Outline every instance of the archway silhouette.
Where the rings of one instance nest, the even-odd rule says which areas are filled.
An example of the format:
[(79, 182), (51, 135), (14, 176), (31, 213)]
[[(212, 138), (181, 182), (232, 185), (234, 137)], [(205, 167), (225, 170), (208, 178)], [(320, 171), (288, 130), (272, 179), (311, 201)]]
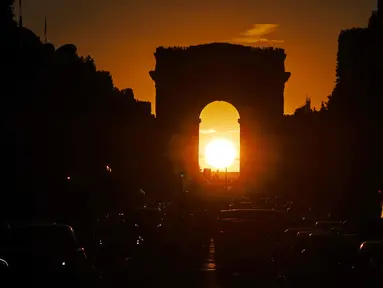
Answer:
[[(156, 64), (155, 69), (149, 73), (156, 86), (156, 128), (161, 132), (158, 138), (159, 156), (162, 168), (170, 177), (178, 177), (183, 174), (192, 179), (199, 179), (201, 175), (199, 167), (199, 143), (200, 113), (206, 105), (219, 99), (231, 103), (240, 112), (241, 162), (239, 182), (246, 185), (254, 180), (255, 169), (269, 167), (276, 157), (269, 159), (269, 155), (274, 155), (277, 150), (278, 139), (274, 136), (279, 134), (283, 120), (285, 84), (290, 77), (290, 73), (286, 72), (284, 63), (286, 55), (283, 49), (277, 48), (263, 48), (249, 47), (227, 43), (212, 43), (187, 47), (157, 47), (155, 54)], [(255, 156), (254, 150), (261, 151), (262, 158)]]
[[(213, 176), (217, 170), (222, 172), (226, 171), (230, 174), (230, 178), (234, 179), (238, 177), (240, 170), (240, 126), (239, 121), (240, 115), (235, 106), (225, 101), (214, 101), (205, 106), (200, 113), (199, 140), (199, 163), (200, 171), (209, 174), (208, 170), (212, 171)], [(229, 141), (234, 146), (235, 152), (235, 156), (233, 163), (224, 168), (222, 167), (216, 167), (207, 161), (207, 155), (205, 155), (206, 146), (214, 140), (222, 140)]]

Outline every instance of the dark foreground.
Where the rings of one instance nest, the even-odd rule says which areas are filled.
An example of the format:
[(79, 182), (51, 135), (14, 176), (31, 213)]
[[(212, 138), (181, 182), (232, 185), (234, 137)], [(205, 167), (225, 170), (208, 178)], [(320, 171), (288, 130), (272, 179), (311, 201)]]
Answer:
[(358, 226), (343, 219), (323, 219), (308, 212), (292, 210), (290, 202), (273, 199), (242, 200), (217, 208), (200, 207), (176, 212), (169, 207), (140, 208), (130, 212), (103, 215), (87, 226), (74, 232), (69, 226), (50, 223), (3, 228), (1, 259), (1, 280), (13, 287), (21, 287), (34, 284), (49, 287), (251, 287), (256, 285), (263, 287), (337, 287), (345, 285), (379, 287), (379, 278), (383, 270), (383, 248), (380, 222), (370, 226), (376, 233), (364, 233)]

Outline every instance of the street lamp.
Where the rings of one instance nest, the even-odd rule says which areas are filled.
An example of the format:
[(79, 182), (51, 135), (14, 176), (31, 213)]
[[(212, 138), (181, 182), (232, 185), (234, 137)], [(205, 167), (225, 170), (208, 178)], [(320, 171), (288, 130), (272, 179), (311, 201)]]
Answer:
[(184, 190), (184, 172), (182, 172), (180, 173), (181, 185), (181, 191), (183, 194)]
[(228, 187), (228, 169), (226, 166), (225, 171), (225, 186), (227, 190)]

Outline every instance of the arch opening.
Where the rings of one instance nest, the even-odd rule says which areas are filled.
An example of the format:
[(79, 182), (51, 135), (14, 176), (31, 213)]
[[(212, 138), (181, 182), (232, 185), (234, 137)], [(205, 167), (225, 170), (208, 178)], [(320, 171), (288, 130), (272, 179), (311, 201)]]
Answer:
[(202, 110), (200, 114), (199, 139), (199, 163), (200, 171), (208, 181), (223, 182), (221, 181), (230, 182), (238, 178), (240, 171), (240, 127), (239, 120), (240, 116), (238, 111), (231, 103), (224, 101), (215, 101), (206, 105)]

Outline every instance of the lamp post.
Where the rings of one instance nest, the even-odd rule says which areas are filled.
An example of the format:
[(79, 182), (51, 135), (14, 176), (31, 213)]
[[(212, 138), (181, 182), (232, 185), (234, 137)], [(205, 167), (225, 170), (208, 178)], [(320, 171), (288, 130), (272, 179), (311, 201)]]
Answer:
[(227, 190), (228, 186), (228, 176), (227, 172), (228, 168), (226, 166), (225, 171), (225, 187)]
[(182, 172), (180, 173), (181, 185), (181, 193), (185, 192), (184, 191), (184, 173)]

